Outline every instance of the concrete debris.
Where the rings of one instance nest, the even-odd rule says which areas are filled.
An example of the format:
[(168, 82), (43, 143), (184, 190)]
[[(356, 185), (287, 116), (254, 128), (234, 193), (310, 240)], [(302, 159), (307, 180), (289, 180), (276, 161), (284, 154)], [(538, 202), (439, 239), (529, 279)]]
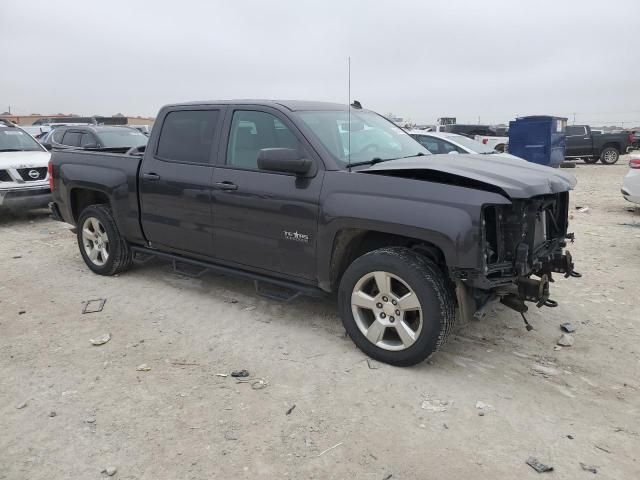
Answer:
[(25, 401), (21, 403), (16, 406), (17, 409), (23, 409), (27, 406), (27, 402)]
[(576, 328), (569, 322), (565, 322), (560, 325), (561, 330), (567, 333), (572, 333), (576, 331)]
[(581, 465), (582, 470), (590, 472), (594, 474), (597, 474), (597, 466), (589, 465), (586, 464), (582, 462), (580, 462), (580, 467)]
[(135, 369), (138, 371), (149, 371), (152, 369), (145, 363), (144, 363), (140, 365)]
[(544, 376), (555, 376), (559, 375), (559, 371), (557, 369), (537, 364), (532, 365), (532, 370), (536, 373), (542, 374)]
[(593, 445), (598, 449), (605, 452), (606, 453), (610, 454), (613, 452), (608, 448), (597, 444)]
[(216, 376), (221, 377), (228, 377), (229, 375), (225, 373), (216, 373)]
[(103, 473), (109, 476), (114, 476), (117, 471), (117, 468), (112, 466), (109, 466), (102, 470), (101, 473)]
[(58, 415), (57, 414), (55, 411), (50, 411), (49, 416), (50, 417), (52, 418)]
[(227, 440), (238, 440), (238, 438), (236, 434), (232, 431), (226, 431), (224, 434), (224, 438)]
[(558, 338), (557, 344), (564, 347), (569, 347), (573, 345), (574, 343), (574, 339), (571, 335), (564, 333), (564, 335), (563, 333), (559, 339)]
[(286, 411), (286, 415), (290, 415), (296, 407), (296, 404), (294, 404)]
[(431, 412), (438, 413), (446, 412), (451, 402), (447, 401), (443, 401), (436, 399), (432, 399), (428, 397), (421, 403), (421, 408)]
[(255, 390), (258, 390), (263, 389), (267, 387), (268, 383), (267, 381), (262, 379), (258, 379), (258, 380), (252, 382), (251, 384), (251, 388)]
[(111, 337), (110, 333), (107, 333), (95, 339), (90, 339), (90, 343), (95, 346), (98, 346), (103, 345), (110, 341)]
[(552, 466), (549, 466), (540, 462), (537, 458), (533, 457), (529, 457), (526, 461), (526, 463), (539, 473), (541, 473), (550, 472), (554, 470)]
[(90, 417), (86, 419), (85, 418), (85, 422), (89, 424), (92, 424), (96, 422), (96, 418), (94, 417)]
[(495, 409), (494, 407), (481, 401), (477, 401), (475, 405), (475, 408), (479, 410), (479, 416), (484, 416), (485, 414), (496, 410)]
[(232, 371), (231, 374), (232, 377), (239, 378), (247, 377), (249, 376), (249, 372), (247, 370), (243, 369), (243, 370), (236, 371)]

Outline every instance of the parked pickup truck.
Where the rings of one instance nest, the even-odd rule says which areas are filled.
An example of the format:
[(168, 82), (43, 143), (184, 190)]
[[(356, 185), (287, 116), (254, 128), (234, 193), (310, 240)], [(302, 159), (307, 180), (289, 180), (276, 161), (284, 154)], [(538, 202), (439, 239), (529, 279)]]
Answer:
[(481, 317), (488, 302), (498, 299), (519, 312), (527, 312), (526, 302), (554, 306), (548, 292), (553, 273), (574, 274), (571, 255), (564, 250), (567, 238), (569, 194), (576, 180), (566, 173), (534, 164), (478, 155), (433, 155), (397, 126), (372, 111), (338, 104), (288, 101), (218, 101), (164, 106), (159, 113), (145, 150), (126, 154), (71, 150), (56, 151), (52, 153), (53, 215), (77, 227), (77, 239), (81, 255), (89, 268), (100, 275), (114, 275), (131, 267), (134, 257), (160, 256), (180, 265), (238, 274), (253, 279), (262, 293), (292, 296), (296, 293), (319, 295), (336, 292), (343, 325), (357, 346), (372, 357), (394, 365), (412, 365), (430, 356), (450, 335), (457, 310), (462, 318)]
[(595, 163), (599, 160), (604, 164), (609, 165), (614, 164), (618, 161), (620, 154), (625, 154), (632, 144), (632, 139), (630, 134), (626, 132), (616, 133), (593, 133), (588, 125), (571, 125), (566, 127), (566, 143), (565, 158), (582, 158), (585, 163)]

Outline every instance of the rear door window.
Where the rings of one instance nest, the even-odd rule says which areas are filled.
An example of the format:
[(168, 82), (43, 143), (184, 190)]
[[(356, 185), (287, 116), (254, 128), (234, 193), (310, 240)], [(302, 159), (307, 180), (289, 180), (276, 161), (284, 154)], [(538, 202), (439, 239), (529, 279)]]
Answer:
[(63, 136), (61, 144), (65, 145), (70, 146), (80, 146), (81, 132), (71, 131), (66, 131)]
[(80, 146), (83, 147), (92, 147), (94, 148), (98, 146), (97, 144), (97, 140), (93, 134), (89, 133), (83, 133), (81, 137), (81, 141)]
[(579, 136), (586, 135), (586, 128), (581, 126), (567, 126), (566, 129), (566, 135), (569, 136)]
[(187, 110), (171, 112), (166, 116), (162, 126), (156, 154), (160, 159), (179, 162), (203, 164), (209, 163), (213, 145), (216, 128), (219, 117), (219, 110)]

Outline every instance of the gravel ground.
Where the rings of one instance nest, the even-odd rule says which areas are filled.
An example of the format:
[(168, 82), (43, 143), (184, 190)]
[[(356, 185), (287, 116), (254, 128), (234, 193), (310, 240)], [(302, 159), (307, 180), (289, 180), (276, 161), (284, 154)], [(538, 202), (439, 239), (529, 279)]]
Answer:
[[(571, 227), (578, 239), (571, 247), (581, 279), (558, 278), (551, 291), (558, 308), (532, 309), (529, 318), (536, 330), (527, 332), (519, 315), (500, 306), (485, 320), (460, 327), (445, 348), (429, 361), (412, 368), (396, 368), (368, 361), (345, 336), (332, 300), (301, 299), (286, 305), (257, 296), (249, 282), (213, 275), (196, 279), (175, 275), (166, 263), (151, 262), (112, 279), (92, 274), (84, 265), (69, 226), (50, 220), (45, 212), (0, 221), (0, 479), (108, 479), (106, 469), (120, 479), (306, 478), (327, 479), (421, 479), (425, 478), (532, 479), (540, 475), (524, 462), (532, 455), (555, 469), (544, 478), (591, 478), (581, 465), (596, 466), (598, 479), (640, 479), (640, 266), (640, 211), (632, 211), (618, 191), (627, 168), (624, 156), (617, 166), (580, 165), (573, 171), (580, 181), (572, 198)], [(562, 321), (576, 326), (574, 346), (555, 349)], [(107, 298), (103, 312), (81, 315), (83, 300)], [(248, 380), (219, 376), (239, 369), (249, 370)], [(109, 332), (110, 342), (96, 347), (89, 342)], [(588, 212), (579, 212), (575, 206), (588, 206)], [(144, 363), (150, 370), (137, 370)]]

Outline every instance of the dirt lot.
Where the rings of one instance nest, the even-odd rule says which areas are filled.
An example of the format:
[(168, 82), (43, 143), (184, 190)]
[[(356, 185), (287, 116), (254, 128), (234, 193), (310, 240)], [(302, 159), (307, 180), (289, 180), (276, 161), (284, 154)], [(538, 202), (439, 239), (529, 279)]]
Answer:
[[(92, 274), (82, 262), (70, 227), (52, 220), (44, 213), (0, 220), (0, 479), (77, 479), (108, 478), (101, 470), (113, 466), (119, 479), (213, 479), (247, 478), (386, 479), (461, 478), (492, 479), (539, 478), (525, 462), (530, 455), (555, 468), (544, 478), (592, 478), (579, 463), (597, 467), (597, 479), (640, 479), (640, 227), (640, 211), (633, 212), (618, 191), (627, 168), (624, 156), (617, 166), (580, 165), (573, 171), (580, 181), (572, 200), (572, 227), (578, 240), (570, 247), (583, 279), (558, 279), (551, 291), (560, 306), (532, 311), (529, 318), (536, 330), (527, 333), (519, 314), (499, 307), (484, 321), (461, 326), (446, 347), (428, 362), (405, 370), (368, 361), (346, 337), (332, 301), (304, 299), (286, 305), (257, 296), (249, 282), (212, 275), (194, 279), (172, 273), (170, 266), (160, 262), (139, 266), (119, 277), (107, 278)], [(555, 350), (562, 321), (576, 325), (575, 345)], [(81, 315), (82, 301), (95, 298), (107, 298), (103, 312)], [(252, 384), (216, 374), (247, 368)], [(89, 342), (108, 332), (112, 340), (99, 347)], [(479, 401), (492, 406), (483, 411), (475, 407)], [(589, 212), (579, 213), (574, 206), (589, 206)], [(150, 371), (136, 370), (143, 363)]]

